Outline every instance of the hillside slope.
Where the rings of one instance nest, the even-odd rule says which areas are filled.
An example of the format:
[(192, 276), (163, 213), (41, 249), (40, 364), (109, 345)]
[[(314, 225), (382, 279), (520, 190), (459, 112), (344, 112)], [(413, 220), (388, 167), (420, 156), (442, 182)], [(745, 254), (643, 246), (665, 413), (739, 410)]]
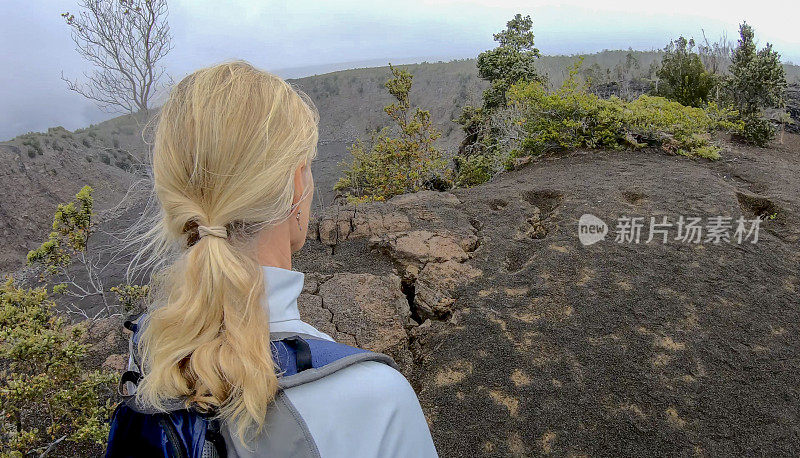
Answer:
[(118, 204), (138, 176), (130, 172), (141, 156), (144, 145), (134, 129), (126, 124), (122, 132), (115, 127), (101, 125), (90, 130), (70, 132), (62, 128), (52, 128), (46, 133), (32, 133), (0, 144), (0, 165), (3, 192), (0, 196), (0, 242), (4, 248), (0, 253), (0, 271), (5, 272), (24, 264), (26, 253), (45, 240), (50, 231), (54, 213), (58, 204), (72, 200), (76, 192), (87, 184), (93, 187), (97, 208), (101, 210), (112, 208)]

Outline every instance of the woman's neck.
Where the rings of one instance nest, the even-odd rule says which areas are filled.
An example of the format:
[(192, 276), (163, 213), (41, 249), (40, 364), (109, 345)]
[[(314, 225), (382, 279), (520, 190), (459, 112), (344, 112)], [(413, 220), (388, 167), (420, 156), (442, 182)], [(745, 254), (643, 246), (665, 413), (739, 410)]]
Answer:
[(291, 270), (292, 266), (292, 262), (291, 258), (292, 252), (290, 238), (290, 234), (287, 226), (284, 223), (262, 230), (257, 236), (255, 240), (255, 247), (258, 263), (263, 266), (271, 266)]

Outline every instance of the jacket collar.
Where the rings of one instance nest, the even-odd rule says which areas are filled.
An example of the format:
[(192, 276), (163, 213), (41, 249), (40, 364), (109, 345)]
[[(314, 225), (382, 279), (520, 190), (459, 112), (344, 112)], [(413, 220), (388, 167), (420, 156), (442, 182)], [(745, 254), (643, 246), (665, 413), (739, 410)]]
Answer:
[(304, 281), (304, 273), (271, 266), (262, 266), (265, 282), (266, 293), (265, 298), (268, 311), (270, 324), (292, 320), (300, 320), (300, 316), (297, 303), (297, 299), (302, 292)]

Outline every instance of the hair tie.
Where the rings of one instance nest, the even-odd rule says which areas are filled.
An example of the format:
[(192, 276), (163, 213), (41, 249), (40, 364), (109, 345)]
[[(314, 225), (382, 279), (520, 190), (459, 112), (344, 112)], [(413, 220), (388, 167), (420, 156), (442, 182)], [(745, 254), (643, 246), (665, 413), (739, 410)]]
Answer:
[(224, 239), (228, 237), (228, 232), (225, 226), (208, 226), (198, 225), (198, 234), (199, 238), (209, 235), (216, 237), (222, 238)]

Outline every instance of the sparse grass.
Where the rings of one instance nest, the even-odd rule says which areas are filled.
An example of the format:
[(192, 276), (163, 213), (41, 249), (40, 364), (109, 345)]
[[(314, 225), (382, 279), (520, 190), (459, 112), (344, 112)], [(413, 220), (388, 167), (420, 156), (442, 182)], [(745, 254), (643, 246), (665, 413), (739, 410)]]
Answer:
[(691, 154), (684, 150), (680, 148), (676, 153), (682, 155), (689, 157), (696, 157), (703, 158), (711, 160), (717, 160), (721, 157), (719, 153), (720, 149), (718, 147), (711, 145), (707, 145), (696, 148)]

